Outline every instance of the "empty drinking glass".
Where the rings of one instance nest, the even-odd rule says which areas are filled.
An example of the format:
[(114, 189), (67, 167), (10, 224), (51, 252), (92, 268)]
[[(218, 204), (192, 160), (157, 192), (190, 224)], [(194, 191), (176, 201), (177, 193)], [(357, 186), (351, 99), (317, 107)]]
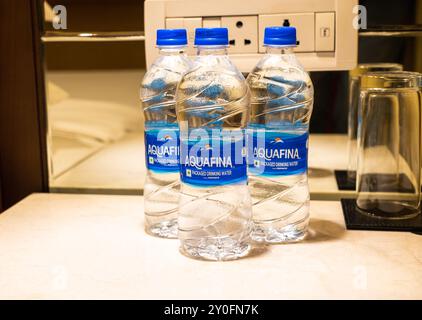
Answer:
[(361, 79), (361, 89), (358, 131), (357, 193), (357, 206), (358, 210), (375, 217), (394, 219), (401, 219), (413, 217), (420, 213), (420, 175), (421, 161), (420, 157), (421, 141), (421, 92), (419, 88), (419, 79), (417, 75), (408, 73), (387, 73), (377, 72), (363, 75)]
[(357, 120), (360, 91), (360, 82), (361, 76), (369, 72), (383, 71), (387, 72), (392, 71), (399, 71), (403, 69), (402, 65), (393, 63), (371, 63), (367, 64), (360, 64), (354, 69), (349, 72), (349, 102), (348, 125), (348, 164), (347, 175), (349, 180), (355, 181), (356, 177), (356, 168), (357, 156), (356, 152), (357, 140), (357, 126), (358, 128)]

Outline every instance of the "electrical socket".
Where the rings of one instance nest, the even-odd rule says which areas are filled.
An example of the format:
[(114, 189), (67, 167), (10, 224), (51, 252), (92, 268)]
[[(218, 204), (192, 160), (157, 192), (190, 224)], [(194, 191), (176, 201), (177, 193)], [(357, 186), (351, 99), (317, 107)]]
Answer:
[(229, 40), (230, 46), (228, 50), (229, 54), (246, 53), (258, 53), (258, 17), (250, 15), (251, 16), (225, 16), (221, 17), (221, 26), (228, 28), (229, 34)]
[(315, 49), (315, 13), (284, 13), (282, 14), (267, 14), (259, 15), (259, 21), (258, 25), (259, 33), (259, 52), (264, 53), (265, 49), (263, 45), (264, 33), (265, 27), (278, 26), (291, 26), (296, 27), (297, 31), (297, 40), (300, 42), (294, 52), (313, 52)]

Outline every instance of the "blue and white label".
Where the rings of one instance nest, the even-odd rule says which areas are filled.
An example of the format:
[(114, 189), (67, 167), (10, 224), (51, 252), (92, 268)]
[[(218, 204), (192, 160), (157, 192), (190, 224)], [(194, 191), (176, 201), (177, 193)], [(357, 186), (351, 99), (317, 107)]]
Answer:
[(151, 129), (145, 130), (145, 142), (146, 166), (148, 170), (151, 170), (165, 173), (170, 172), (179, 172), (179, 156), (180, 152), (179, 147), (179, 128), (173, 128), (165, 129), (159, 128), (161, 129)]
[(292, 175), (304, 173), (307, 169), (308, 145), (308, 138), (309, 134), (307, 132), (300, 135), (287, 133), (278, 131), (256, 130), (250, 129), (248, 132), (248, 170), (250, 175), (266, 175), (270, 176), (279, 175)]
[(231, 184), (243, 182), (246, 183), (247, 179), (246, 146), (246, 139), (244, 131), (238, 132), (233, 136), (225, 137), (219, 129), (219, 135), (214, 134), (212, 138), (190, 139), (181, 139), (180, 173), (182, 182), (193, 185), (200, 186), (215, 186)]

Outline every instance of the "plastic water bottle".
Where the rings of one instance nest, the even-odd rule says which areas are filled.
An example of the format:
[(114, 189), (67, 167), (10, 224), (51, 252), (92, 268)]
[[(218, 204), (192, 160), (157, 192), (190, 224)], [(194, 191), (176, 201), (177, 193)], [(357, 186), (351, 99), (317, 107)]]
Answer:
[(142, 82), (140, 93), (145, 120), (145, 148), (147, 172), (144, 189), (145, 225), (147, 233), (160, 237), (171, 238), (177, 238), (177, 213), (180, 182), (179, 175), (179, 131), (175, 109), (175, 94), (177, 85), (183, 74), (190, 68), (190, 62), (185, 52), (187, 44), (186, 30), (182, 29), (157, 30), (157, 39), (156, 43), (159, 49), (159, 56), (145, 75)]
[(307, 178), (307, 166), (309, 126), (313, 103), (313, 87), (310, 77), (298, 61), (293, 51), (296, 44), (296, 29), (292, 27), (271, 27), (265, 29), (264, 42), (266, 53), (249, 75), (247, 81), (251, 90), (251, 106), (250, 123), (248, 127), (248, 165), (249, 183), (253, 204), (253, 210), (254, 230), (251, 237), (256, 241), (275, 243), (291, 242), (303, 239), (306, 233), (309, 220), (309, 192)]
[(180, 160), (181, 190), (179, 212), (179, 238), (181, 242), (181, 251), (191, 257), (212, 260), (227, 260), (239, 258), (247, 254), (250, 249), (249, 239), (252, 226), (251, 200), (247, 185), (246, 140), (246, 130), (250, 99), (250, 93), (244, 78), (227, 56), (228, 32), (227, 28), (196, 28), (195, 41), (198, 52), (192, 69), (184, 75), (177, 90), (177, 112), (180, 129)]

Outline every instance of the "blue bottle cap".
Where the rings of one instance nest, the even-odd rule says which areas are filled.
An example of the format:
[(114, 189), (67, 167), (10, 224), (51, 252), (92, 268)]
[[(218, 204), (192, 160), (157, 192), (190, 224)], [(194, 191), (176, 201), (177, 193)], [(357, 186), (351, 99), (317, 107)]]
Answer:
[(156, 45), (159, 46), (186, 46), (187, 44), (187, 33), (185, 29), (159, 29), (157, 30), (157, 34)]
[(201, 45), (205, 46), (210, 45), (222, 45), (226, 46), (229, 44), (228, 35), (228, 29), (226, 28), (197, 28), (195, 31), (195, 39), (194, 44), (197, 46), (201, 46)]
[(285, 46), (296, 46), (297, 42), (296, 35), (296, 27), (266, 27), (264, 35), (264, 45)]

